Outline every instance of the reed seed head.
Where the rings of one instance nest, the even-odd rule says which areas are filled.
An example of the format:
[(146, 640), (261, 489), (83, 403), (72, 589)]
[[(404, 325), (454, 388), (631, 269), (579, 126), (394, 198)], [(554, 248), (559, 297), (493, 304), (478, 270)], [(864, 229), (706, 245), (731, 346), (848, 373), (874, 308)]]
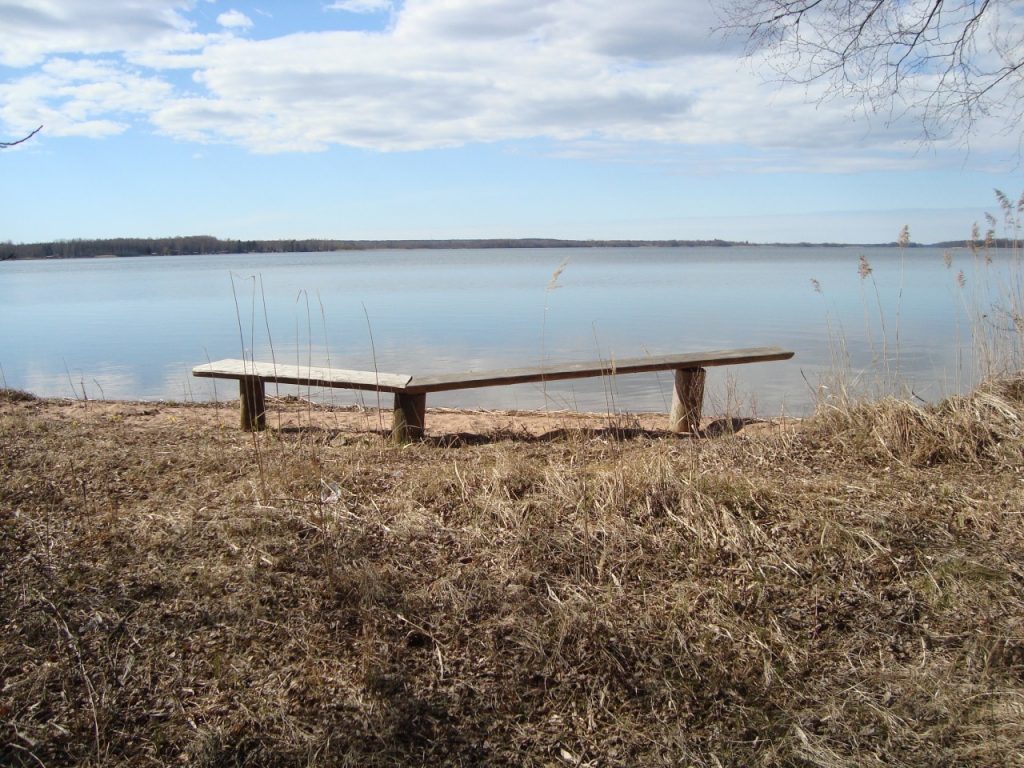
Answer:
[(861, 255), (859, 258), (858, 273), (861, 279), (863, 280), (870, 276), (873, 270), (865, 256)]
[(566, 257), (558, 266), (553, 273), (551, 278), (547, 286), (547, 290), (553, 290), (559, 287), (558, 282), (559, 278), (569, 263), (569, 257)]

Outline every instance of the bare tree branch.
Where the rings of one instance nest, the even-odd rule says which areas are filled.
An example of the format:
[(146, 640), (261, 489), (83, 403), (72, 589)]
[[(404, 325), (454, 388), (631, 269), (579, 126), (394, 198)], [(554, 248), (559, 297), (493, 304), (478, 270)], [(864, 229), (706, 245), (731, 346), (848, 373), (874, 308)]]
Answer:
[(1024, 25), (1021, 21), (1022, 0), (719, 0), (724, 32), (745, 36), (749, 55), (762, 55), (784, 81), (801, 84), (823, 83), (823, 98), (840, 95), (857, 97), (872, 112), (889, 111), (890, 115), (917, 114), (926, 138), (942, 135), (967, 139), (976, 130), (979, 117), (998, 117), (1007, 133), (1022, 134), (1018, 119), (1024, 106)]
[(33, 137), (42, 130), (43, 126), (41, 125), (27, 135), (20, 139), (9, 142), (0, 142), (0, 149), (4, 149), (24, 143)]

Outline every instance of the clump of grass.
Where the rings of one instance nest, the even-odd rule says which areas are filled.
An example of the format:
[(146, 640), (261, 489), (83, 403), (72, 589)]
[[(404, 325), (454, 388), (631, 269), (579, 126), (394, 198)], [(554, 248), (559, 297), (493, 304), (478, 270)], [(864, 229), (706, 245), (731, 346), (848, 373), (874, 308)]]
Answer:
[(0, 387), (0, 402), (25, 402), (37, 400), (36, 396), (26, 391), (12, 388)]
[(875, 401), (829, 403), (820, 408), (810, 428), (823, 433), (840, 448), (861, 459), (884, 461), (896, 460), (917, 465), (994, 460), (1020, 464), (1024, 459), (1020, 451), (1024, 441), (1024, 374), (987, 382), (967, 396), (954, 396), (935, 404), (917, 404), (891, 397)]

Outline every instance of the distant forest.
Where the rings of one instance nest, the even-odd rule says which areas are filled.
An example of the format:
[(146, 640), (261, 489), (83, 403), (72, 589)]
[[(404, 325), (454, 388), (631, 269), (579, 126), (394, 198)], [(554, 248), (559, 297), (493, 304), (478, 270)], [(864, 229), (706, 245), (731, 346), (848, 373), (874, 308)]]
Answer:
[[(0, 243), (0, 260), (81, 258), (219, 254), (317, 252), (362, 250), (559, 248), (616, 247), (642, 247), (649, 246), (672, 247), (725, 247), (747, 245), (752, 243), (720, 240), (570, 240), (539, 238), (509, 239), (388, 240), (338, 240), (316, 239), (264, 240), (223, 240), (208, 236), (186, 236), (188, 237), (152, 238), (78, 239), (26, 244)], [(843, 247), (846, 243), (770, 243), (765, 245), (783, 245), (789, 247)], [(962, 241), (948, 241), (930, 245), (944, 248), (971, 247)], [(1000, 239), (988, 245), (999, 248), (1019, 246), (1019, 242)], [(895, 247), (896, 242), (877, 244), (861, 244), (861, 247)], [(915, 242), (909, 247), (922, 247)], [(984, 247), (979, 241), (975, 247)]]
[(692, 246), (728, 246), (740, 244), (719, 240), (679, 240), (657, 241), (633, 240), (567, 240), (536, 238), (523, 239), (379, 240), (360, 241), (315, 239), (268, 240), (223, 240), (208, 236), (188, 236), (152, 239), (146, 238), (124, 238), (93, 240), (81, 239), (25, 244), (0, 243), (0, 260), (25, 259), (46, 259), (218, 254), (318, 252), (354, 250), (426, 249), (593, 247)]

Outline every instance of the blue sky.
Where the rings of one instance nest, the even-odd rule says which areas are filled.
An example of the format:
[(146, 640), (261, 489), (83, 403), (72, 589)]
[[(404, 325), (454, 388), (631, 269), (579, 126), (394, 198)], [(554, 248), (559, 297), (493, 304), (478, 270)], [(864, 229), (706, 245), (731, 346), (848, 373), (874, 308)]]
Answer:
[(921, 145), (919, 123), (912, 112), (893, 122), (838, 99), (819, 102), (817, 90), (779, 85), (733, 41), (711, 33), (718, 21), (707, 0), (339, 0), (0, 0), (0, 135), (10, 140), (45, 124), (37, 138), (0, 154), (0, 241), (205, 234), (228, 238), (389, 238), (526, 237), (878, 242), (894, 240), (905, 223), (917, 241), (962, 239), (994, 204), (993, 187), (1017, 197), (1023, 185), (1017, 138), (996, 122), (979, 124), (968, 149), (956, 142)]

